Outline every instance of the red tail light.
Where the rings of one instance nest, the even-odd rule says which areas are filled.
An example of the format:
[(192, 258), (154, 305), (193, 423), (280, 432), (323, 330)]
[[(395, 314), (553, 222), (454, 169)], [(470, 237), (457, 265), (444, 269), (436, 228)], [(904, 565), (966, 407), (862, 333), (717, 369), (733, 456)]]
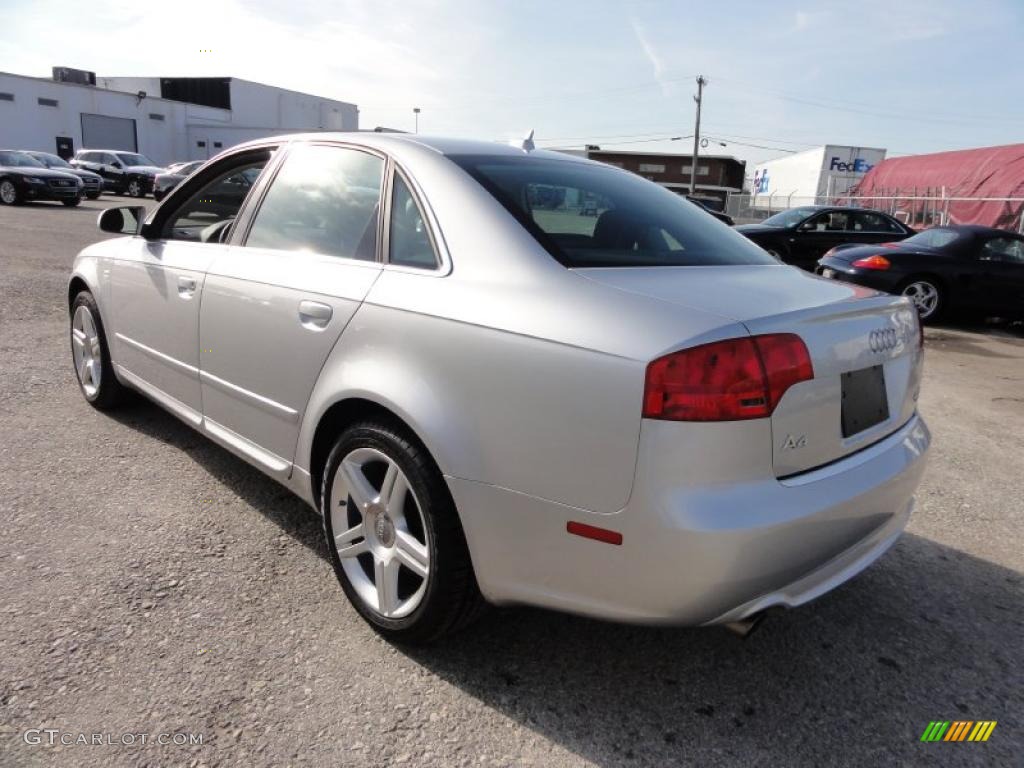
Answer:
[(810, 357), (804, 341), (794, 334), (771, 334), (716, 342), (676, 352), (651, 362), (646, 372), (643, 412), (645, 418), (682, 421), (726, 421), (769, 417), (787, 389), (796, 383), (814, 378)]
[(874, 255), (861, 259), (855, 260), (851, 266), (868, 269), (879, 270), (887, 270), (891, 265), (889, 260), (883, 256), (879, 255)]

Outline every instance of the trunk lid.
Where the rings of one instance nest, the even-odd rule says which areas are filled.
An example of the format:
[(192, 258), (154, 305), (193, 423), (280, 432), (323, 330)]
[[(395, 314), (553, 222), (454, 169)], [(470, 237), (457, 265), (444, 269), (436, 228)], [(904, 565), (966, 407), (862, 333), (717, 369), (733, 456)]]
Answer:
[(836, 461), (889, 435), (913, 416), (919, 392), (922, 360), (916, 313), (906, 299), (843, 283), (816, 277), (793, 267), (762, 265), (750, 266), (598, 269), (577, 269), (584, 277), (625, 290), (741, 322), (751, 334), (797, 333), (807, 346), (814, 370), (814, 379), (793, 385), (782, 398), (771, 417), (774, 471), (780, 477), (796, 474)]

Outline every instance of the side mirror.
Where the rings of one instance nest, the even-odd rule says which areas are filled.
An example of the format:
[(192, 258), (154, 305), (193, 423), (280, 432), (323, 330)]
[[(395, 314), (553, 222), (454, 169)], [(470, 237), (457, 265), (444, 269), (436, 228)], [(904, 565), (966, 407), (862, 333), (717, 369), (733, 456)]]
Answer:
[(101, 231), (117, 234), (135, 235), (139, 233), (146, 209), (142, 206), (126, 206), (107, 209), (101, 212), (98, 218), (98, 226)]
[(124, 166), (118, 161), (114, 161), (111, 165), (113, 168), (120, 169)]

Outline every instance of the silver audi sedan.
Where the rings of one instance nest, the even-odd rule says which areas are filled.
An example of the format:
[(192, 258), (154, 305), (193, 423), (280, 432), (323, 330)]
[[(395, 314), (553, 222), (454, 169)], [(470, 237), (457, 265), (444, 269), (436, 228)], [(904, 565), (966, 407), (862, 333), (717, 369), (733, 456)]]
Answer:
[(399, 642), (429, 642), (467, 623), (485, 603), (535, 605), (611, 620), (654, 624), (729, 625), (746, 633), (768, 608), (799, 606), (853, 577), (893, 545), (908, 521), (931, 437), (917, 409), (923, 351), (917, 315), (906, 299), (814, 277), (782, 263), (678, 195), (623, 170), (561, 154), (479, 142), (394, 135), (324, 133), (259, 141), (238, 146), (209, 161), (152, 210), (116, 207), (100, 214), (100, 229), (122, 235), (86, 248), (75, 261), (68, 292), (72, 355), (82, 394), (97, 409), (114, 408), (131, 387), (292, 490), (321, 514), (331, 560), (342, 587), (357, 611), (380, 633)]

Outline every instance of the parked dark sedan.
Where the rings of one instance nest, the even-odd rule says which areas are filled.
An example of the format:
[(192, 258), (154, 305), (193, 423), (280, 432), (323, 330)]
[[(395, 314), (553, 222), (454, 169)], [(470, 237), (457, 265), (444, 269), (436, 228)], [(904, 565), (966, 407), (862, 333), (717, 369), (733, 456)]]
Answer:
[(722, 211), (713, 208), (703, 201), (693, 197), (687, 196), (687, 200), (688, 200), (704, 210), (718, 220), (730, 226), (734, 226), (734, 221), (732, 217)]
[(787, 210), (766, 219), (762, 223), (736, 226), (738, 231), (784, 262), (812, 270), (818, 259), (828, 250), (842, 243), (881, 243), (901, 240), (914, 234), (913, 230), (887, 214), (875, 210), (844, 207), (806, 206)]
[(178, 163), (168, 167), (164, 173), (159, 174), (155, 177), (153, 189), (153, 196), (155, 200), (160, 201), (182, 181), (202, 165), (206, 161), (200, 160), (183, 163)]
[(99, 198), (104, 186), (102, 177), (93, 172), (71, 166), (67, 161), (55, 154), (38, 151), (25, 151), (31, 156), (48, 168), (73, 174), (82, 180), (85, 194), (90, 200)]
[(49, 169), (22, 150), (0, 150), (0, 204), (13, 205), (26, 201), (41, 200), (59, 201), (70, 207), (76, 206), (80, 203), (83, 190), (81, 179), (72, 174)]
[(1024, 235), (987, 227), (962, 225), (929, 229), (897, 243), (870, 246), (856, 245), (835, 247), (820, 260), (816, 271), (820, 275), (906, 296), (914, 302), (923, 321), (933, 321), (949, 310), (957, 308), (1005, 317), (1024, 317)]

